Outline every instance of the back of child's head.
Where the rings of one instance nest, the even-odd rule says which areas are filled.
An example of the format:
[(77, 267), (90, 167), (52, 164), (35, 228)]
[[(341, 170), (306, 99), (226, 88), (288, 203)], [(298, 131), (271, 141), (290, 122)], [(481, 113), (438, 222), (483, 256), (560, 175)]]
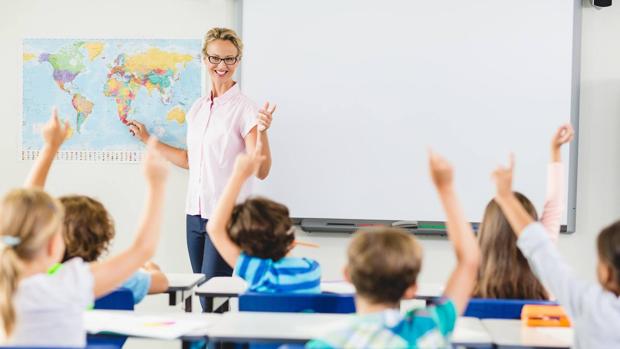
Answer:
[(286, 255), (292, 247), (295, 238), (294, 234), (293, 223), (289, 215), (289, 211), (286, 206), (265, 198), (258, 197), (248, 199), (234, 207), (231, 217), (227, 227), (227, 231), (231, 240), (239, 246), (243, 252), (250, 256), (277, 261)]
[(10, 336), (14, 328), (16, 320), (16, 314), (12, 299), (17, 289), (22, 270), (24, 264), (32, 261), (45, 251), (47, 244), (54, 235), (61, 233), (63, 218), (63, 208), (58, 201), (39, 189), (16, 189), (9, 192), (0, 203), (0, 316), (6, 337)]
[[(533, 273), (526, 259), (517, 247), (517, 238), (504, 214), (495, 200), (491, 200), (487, 206), (478, 233), (478, 238), (481, 250), (482, 259), (477, 282), (474, 292), (474, 296), (484, 298), (531, 299), (543, 300), (548, 298), (547, 292)], [(535, 208), (531, 201), (521, 193), (515, 192), (515, 196), (521, 204), (534, 220), (538, 220), (538, 216)]]
[(98, 201), (90, 197), (78, 195), (62, 196), (60, 200), (65, 210), (64, 228), (64, 239), (66, 248), (63, 261), (76, 257), (80, 257), (87, 262), (92, 262), (97, 260), (103, 253), (107, 251), (110, 242), (115, 236), (114, 222), (105, 207)]
[(355, 286), (358, 296), (362, 297), (367, 301), (374, 304), (393, 304), (402, 299), (407, 289), (416, 284), (418, 274), (421, 268), (422, 256), (422, 247), (413, 236), (405, 230), (393, 228), (379, 228), (360, 231), (356, 232), (350, 243), (348, 250), (347, 272), (350, 280)]
[(604, 228), (597, 237), (597, 246), (599, 262), (608, 268), (610, 275), (609, 280), (600, 280), (604, 282), (603, 286), (610, 291), (620, 294), (620, 221), (618, 221)]

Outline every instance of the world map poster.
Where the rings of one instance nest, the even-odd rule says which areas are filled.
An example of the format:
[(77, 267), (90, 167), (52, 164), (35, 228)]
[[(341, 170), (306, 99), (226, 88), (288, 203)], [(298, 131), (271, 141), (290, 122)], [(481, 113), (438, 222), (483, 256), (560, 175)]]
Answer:
[(186, 114), (194, 101), (201, 96), (202, 74), (200, 57), (201, 41), (192, 39), (33, 39), (23, 39), (22, 70), (22, 115), (21, 156), (23, 160), (35, 159), (43, 144), (40, 133), (41, 128), (49, 118), (53, 105), (58, 108), (59, 115), (70, 122), (69, 134), (58, 155), (60, 160), (131, 162), (140, 161), (144, 145), (130, 134), (127, 124), (129, 120), (136, 120), (146, 125), (148, 131), (164, 142), (175, 147), (185, 148)]

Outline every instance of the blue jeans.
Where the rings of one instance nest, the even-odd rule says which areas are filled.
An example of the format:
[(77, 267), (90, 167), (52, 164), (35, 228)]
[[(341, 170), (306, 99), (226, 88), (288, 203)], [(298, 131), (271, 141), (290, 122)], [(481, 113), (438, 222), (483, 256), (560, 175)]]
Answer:
[[(233, 269), (223, 259), (215, 248), (211, 241), (209, 236), (206, 231), (207, 219), (203, 219), (199, 215), (186, 215), (186, 221), (187, 243), (191, 266), (194, 273), (201, 273), (206, 275), (207, 280), (215, 276), (232, 276)], [(204, 310), (205, 307), (205, 301), (203, 296), (200, 300)]]

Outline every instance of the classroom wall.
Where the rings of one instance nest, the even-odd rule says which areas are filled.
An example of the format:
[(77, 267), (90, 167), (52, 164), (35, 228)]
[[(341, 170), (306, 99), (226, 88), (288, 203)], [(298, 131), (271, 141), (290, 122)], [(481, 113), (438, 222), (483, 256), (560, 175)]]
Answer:
[[(83, 2), (78, 0), (47, 1), (43, 0), (23, 0), (5, 5), (0, 13), (0, 40), (2, 47), (0, 58), (0, 100), (3, 106), (3, 124), (0, 128), (0, 158), (3, 164), (0, 193), (21, 184), (31, 164), (17, 159), (20, 125), (18, 92), (19, 64), (19, 50), (22, 37), (146, 37), (150, 38), (201, 37), (212, 25), (233, 26), (235, 21), (234, 2), (230, 0), (148, 0)], [(560, 238), (560, 250), (581, 277), (595, 280), (595, 237), (600, 228), (620, 217), (620, 139), (617, 135), (620, 127), (620, 3), (599, 12), (587, 5), (583, 10), (581, 111), (577, 209), (577, 232)], [(48, 187), (53, 194), (79, 193), (91, 195), (103, 201), (115, 218), (118, 232), (111, 251), (117, 251), (129, 244), (141, 210), (144, 192), (140, 166), (133, 164), (103, 164), (57, 163), (53, 168)], [(184, 200), (187, 176), (185, 171), (174, 168), (170, 176), (163, 230), (163, 237), (156, 258), (166, 272), (186, 272), (190, 270), (185, 241)], [(300, 248), (297, 252), (318, 259), (323, 267), (325, 279), (339, 279), (348, 237), (323, 234), (303, 234), (300, 238), (321, 244), (321, 249)], [(427, 282), (444, 282), (455, 263), (449, 243), (442, 239), (422, 239), (425, 250), (424, 266), (421, 280)]]
[[(3, 107), (3, 125), (0, 129), (0, 156), (3, 164), (0, 192), (5, 192), (10, 188), (21, 184), (32, 162), (18, 160), (18, 153), (20, 125), (18, 79), (21, 41), (22, 37), (113, 38), (202, 38), (208, 29), (214, 26), (234, 26), (233, 7), (235, 2), (231, 0), (117, 0), (95, 1), (65, 0), (57, 1), (35, 0), (23, 0), (3, 4), (0, 14), (0, 40), (2, 47), (0, 58), (0, 97)], [(111, 250), (116, 251), (130, 243), (141, 212), (145, 192), (140, 165), (130, 164), (59, 162), (55, 164), (50, 175), (48, 188), (50, 192), (57, 195), (75, 193), (91, 195), (102, 201), (111, 212), (116, 221), (117, 235)], [(163, 235), (156, 259), (167, 271), (189, 271), (185, 240), (184, 201), (187, 177), (186, 171), (175, 167), (171, 172), (168, 185), (167, 202), (163, 222)]]

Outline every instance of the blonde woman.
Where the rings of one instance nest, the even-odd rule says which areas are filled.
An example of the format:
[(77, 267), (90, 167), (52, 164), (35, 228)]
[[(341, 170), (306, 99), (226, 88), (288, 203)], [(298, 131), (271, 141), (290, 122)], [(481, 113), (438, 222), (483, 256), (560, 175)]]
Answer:
[[(209, 278), (216, 276), (231, 276), (232, 270), (216, 251), (206, 231), (206, 224), (211, 215), (224, 187), (232, 172), (236, 156), (242, 153), (253, 153), (259, 141), (262, 145), (262, 154), (266, 157), (256, 175), (260, 179), (267, 178), (271, 165), (271, 156), (267, 131), (270, 127), (275, 106), (271, 107), (266, 103), (262, 109), (241, 92), (233, 77), (241, 61), (243, 46), (241, 39), (233, 30), (222, 28), (212, 28), (206, 35), (202, 51), (204, 64), (211, 80), (211, 92), (195, 102), (188, 113), (187, 150), (175, 148), (162, 143), (158, 143), (158, 149), (171, 162), (180, 167), (189, 169), (189, 177), (186, 212), (187, 245), (193, 272), (205, 274)], [(133, 134), (143, 142), (150, 138), (145, 126), (136, 121), (130, 121), (128, 126)], [(251, 188), (247, 184), (241, 192), (240, 201), (249, 195)]]

